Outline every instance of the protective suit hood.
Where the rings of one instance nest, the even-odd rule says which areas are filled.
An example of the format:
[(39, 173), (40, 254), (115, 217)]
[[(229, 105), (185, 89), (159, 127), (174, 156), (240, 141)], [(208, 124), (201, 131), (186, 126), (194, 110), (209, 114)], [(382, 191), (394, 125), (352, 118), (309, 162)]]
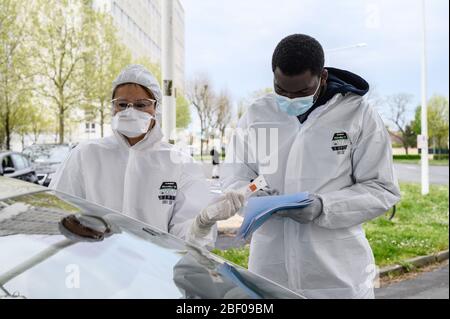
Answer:
[(359, 96), (363, 96), (367, 94), (370, 88), (368, 82), (358, 75), (348, 71), (335, 68), (327, 67), (328, 75), (327, 86), (326, 90), (318, 99), (312, 108), (306, 113), (298, 117), (299, 121), (302, 123), (306, 121), (309, 116), (314, 110), (323, 105), (327, 103), (334, 97), (339, 94), (345, 96), (351, 93)]
[(370, 87), (367, 81), (366, 81), (361, 77), (351, 72), (331, 67), (327, 68), (329, 76), (327, 82), (327, 90), (322, 98), (319, 99), (316, 104), (321, 105), (325, 104), (329, 100), (337, 94), (345, 95), (349, 93), (353, 93), (360, 96), (364, 96), (369, 91)]
[(115, 91), (120, 85), (131, 83), (140, 85), (146, 88), (151, 92), (152, 92), (157, 102), (156, 109), (156, 117), (157, 121), (161, 122), (162, 116), (162, 94), (160, 86), (155, 76), (147, 70), (144, 66), (140, 65), (133, 64), (126, 67), (113, 82), (112, 89), (113, 96)]

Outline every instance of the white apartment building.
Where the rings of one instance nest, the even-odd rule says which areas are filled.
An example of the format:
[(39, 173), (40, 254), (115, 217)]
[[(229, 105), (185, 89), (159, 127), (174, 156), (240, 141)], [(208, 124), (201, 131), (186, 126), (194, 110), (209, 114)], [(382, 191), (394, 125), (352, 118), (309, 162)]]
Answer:
[[(97, 9), (105, 10), (111, 14), (118, 30), (119, 39), (131, 50), (134, 58), (147, 57), (154, 63), (161, 64), (161, 50), (162, 42), (161, 37), (162, 27), (161, 4), (163, 0), (95, 0), (94, 4)], [(175, 0), (173, 12), (175, 41), (174, 45), (175, 67), (176, 65), (174, 84), (178, 90), (184, 91), (185, 83), (185, 19), (184, 8), (179, 0)]]

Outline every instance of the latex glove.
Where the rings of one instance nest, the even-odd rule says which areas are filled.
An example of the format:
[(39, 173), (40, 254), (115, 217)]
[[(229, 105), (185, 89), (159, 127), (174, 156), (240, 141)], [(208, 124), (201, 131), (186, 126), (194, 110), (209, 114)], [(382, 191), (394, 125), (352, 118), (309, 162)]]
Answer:
[(192, 224), (191, 233), (199, 237), (203, 237), (207, 236), (211, 229), (217, 221), (226, 220), (234, 216), (240, 209), (244, 204), (245, 199), (243, 194), (234, 191), (230, 191), (224, 195), (216, 202), (210, 205), (201, 211)]
[(254, 193), (253, 197), (258, 197), (271, 196), (275, 196), (280, 195), (279, 191), (275, 189), (274, 189), (266, 188), (268, 189), (258, 190), (258, 191)]
[(309, 197), (313, 202), (309, 205), (300, 209), (290, 209), (281, 211), (276, 213), (277, 216), (288, 217), (295, 221), (296, 221), (302, 224), (306, 224), (311, 222), (315, 219), (320, 216), (323, 210), (323, 204), (321, 199), (316, 195), (310, 195)]

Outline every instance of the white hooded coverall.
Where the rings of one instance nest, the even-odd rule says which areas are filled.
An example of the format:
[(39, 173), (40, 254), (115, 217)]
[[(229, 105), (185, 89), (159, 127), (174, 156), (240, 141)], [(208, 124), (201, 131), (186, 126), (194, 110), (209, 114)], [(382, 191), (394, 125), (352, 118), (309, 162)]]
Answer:
[(132, 147), (124, 136), (115, 130), (113, 136), (85, 142), (76, 147), (61, 166), (50, 184), (50, 188), (73, 195), (114, 210), (176, 236), (202, 246), (211, 246), (215, 243), (217, 226), (213, 226), (206, 236), (195, 234), (191, 228), (197, 215), (211, 202), (212, 198), (200, 164), (196, 163), (190, 156), (177, 150), (172, 145), (162, 141), (163, 135), (160, 127), (162, 94), (156, 78), (141, 65), (131, 65), (124, 69), (113, 83), (113, 93), (118, 86), (128, 83), (136, 83), (150, 90), (157, 100), (155, 125), (142, 140)]
[(307, 121), (301, 124), (297, 117), (288, 115), (280, 110), (272, 93), (256, 101), (241, 119), (228, 151), (222, 174), (225, 178), (223, 182), (226, 188), (238, 189), (259, 175), (264, 175), (270, 187), (286, 194), (309, 192), (317, 195), (323, 200), (323, 213), (310, 224), (301, 224), (289, 218), (273, 217), (254, 233), (251, 241), (249, 267), (251, 271), (274, 281), (310, 298), (373, 298), (372, 280), (376, 275), (373, 254), (363, 231), (362, 224), (383, 214), (399, 201), (400, 195), (398, 184), (394, 174), (390, 138), (382, 120), (378, 114), (361, 96), (351, 93), (344, 96), (340, 93), (312, 112)]
[(128, 216), (186, 240), (189, 240), (203, 246), (213, 246), (216, 238), (216, 226), (205, 238), (192, 238), (190, 228), (195, 218), (210, 202), (209, 188), (200, 166), (188, 155), (178, 151), (171, 145), (162, 141), (163, 135), (158, 123), (146, 136), (146, 138), (132, 147), (120, 133), (114, 132), (114, 136), (82, 143), (73, 150), (53, 179), (49, 187), (87, 200), (122, 213)]

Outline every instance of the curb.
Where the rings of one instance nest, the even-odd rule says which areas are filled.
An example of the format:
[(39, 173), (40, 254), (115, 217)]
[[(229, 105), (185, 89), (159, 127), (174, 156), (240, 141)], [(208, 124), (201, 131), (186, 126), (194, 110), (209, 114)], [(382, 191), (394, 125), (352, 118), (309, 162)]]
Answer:
[(436, 254), (425, 256), (416, 257), (411, 259), (405, 260), (403, 265), (394, 265), (383, 268), (379, 271), (379, 277), (385, 277), (391, 275), (398, 275), (409, 271), (410, 265), (414, 268), (418, 268), (426, 266), (437, 262), (441, 262), (449, 259), (449, 250), (445, 250), (447, 251), (442, 251)]
[[(436, 263), (442, 262), (449, 259), (449, 250), (445, 250), (435, 254), (431, 255), (415, 257), (414, 258), (403, 261), (403, 265), (398, 264), (384, 267), (379, 272), (379, 277), (385, 277), (391, 275), (399, 275), (408, 272), (411, 268), (420, 268), (431, 264)], [(229, 236), (231, 237), (236, 235), (238, 228), (231, 228), (225, 227), (218, 230), (218, 236)]]

